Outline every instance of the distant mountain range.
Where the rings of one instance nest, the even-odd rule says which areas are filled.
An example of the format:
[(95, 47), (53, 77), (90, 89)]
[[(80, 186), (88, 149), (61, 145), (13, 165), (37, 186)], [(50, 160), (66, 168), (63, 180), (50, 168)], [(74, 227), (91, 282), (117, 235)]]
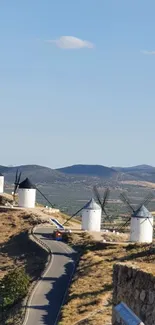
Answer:
[(152, 182), (155, 182), (155, 167), (147, 165), (142, 165), (130, 167), (107, 167), (100, 165), (84, 165), (80, 164), (82, 165), (78, 165), (68, 166), (63, 168), (53, 169), (47, 167), (36, 165), (27, 165), (12, 167), (0, 166), (0, 173), (4, 174), (6, 182), (13, 184), (15, 177), (15, 175), (17, 168), (22, 172), (22, 181), (25, 177), (29, 177), (34, 184), (41, 184), (64, 183), (79, 182), (85, 180), (90, 183), (94, 180), (96, 181), (100, 179), (105, 180), (111, 182), (111, 181), (130, 180), (140, 180)]

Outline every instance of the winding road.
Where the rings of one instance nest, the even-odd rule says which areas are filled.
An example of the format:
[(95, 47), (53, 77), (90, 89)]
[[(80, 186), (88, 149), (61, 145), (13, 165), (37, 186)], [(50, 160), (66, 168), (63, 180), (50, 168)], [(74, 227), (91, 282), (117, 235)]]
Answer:
[(38, 283), (29, 300), (26, 312), (26, 316), (23, 325), (56, 325), (58, 321), (60, 313), (61, 308), (65, 300), (65, 298), (68, 288), (69, 283), (73, 274), (76, 256), (76, 252), (65, 244), (64, 243), (55, 241), (51, 239), (52, 229), (49, 227), (36, 228), (35, 235), (51, 249), (52, 253), (52, 258), (48, 268), (45, 273), (42, 279)]

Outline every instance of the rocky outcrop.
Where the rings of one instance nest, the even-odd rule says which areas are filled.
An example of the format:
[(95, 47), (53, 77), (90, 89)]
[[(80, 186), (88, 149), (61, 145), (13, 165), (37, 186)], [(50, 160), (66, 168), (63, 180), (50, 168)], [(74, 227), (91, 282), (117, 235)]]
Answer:
[[(144, 271), (135, 266), (130, 265), (122, 263), (120, 264), (115, 264), (113, 270), (113, 305), (115, 306), (121, 302), (126, 303), (129, 308), (147, 325), (155, 325), (155, 276), (152, 274)], [(115, 323), (114, 311), (113, 313), (113, 325)]]

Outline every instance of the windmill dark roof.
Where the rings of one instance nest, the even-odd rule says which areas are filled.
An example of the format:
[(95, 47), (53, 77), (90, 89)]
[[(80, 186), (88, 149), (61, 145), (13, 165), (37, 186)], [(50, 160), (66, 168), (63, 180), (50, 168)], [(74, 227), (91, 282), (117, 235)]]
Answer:
[(30, 181), (27, 177), (26, 179), (19, 184), (19, 188), (24, 189), (35, 189), (35, 187)]
[(96, 201), (92, 198), (84, 207), (83, 209), (98, 210), (100, 210), (102, 208), (95, 202)]
[(152, 216), (150, 212), (148, 210), (143, 204), (140, 209), (136, 210), (133, 214), (132, 217), (141, 218), (152, 218)]
[(1, 172), (0, 175), (0, 176), (4, 176)]

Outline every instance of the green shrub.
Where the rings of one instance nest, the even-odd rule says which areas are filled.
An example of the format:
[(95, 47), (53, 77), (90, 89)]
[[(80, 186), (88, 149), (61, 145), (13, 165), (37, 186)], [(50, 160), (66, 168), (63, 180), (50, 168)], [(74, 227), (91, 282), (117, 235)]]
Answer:
[(17, 268), (12, 271), (11, 271), (3, 277), (3, 278), (0, 282), (0, 307), (5, 309), (12, 305), (24, 297), (25, 297), (28, 291), (29, 284), (30, 280), (29, 276), (26, 274), (24, 269), (22, 268)]

